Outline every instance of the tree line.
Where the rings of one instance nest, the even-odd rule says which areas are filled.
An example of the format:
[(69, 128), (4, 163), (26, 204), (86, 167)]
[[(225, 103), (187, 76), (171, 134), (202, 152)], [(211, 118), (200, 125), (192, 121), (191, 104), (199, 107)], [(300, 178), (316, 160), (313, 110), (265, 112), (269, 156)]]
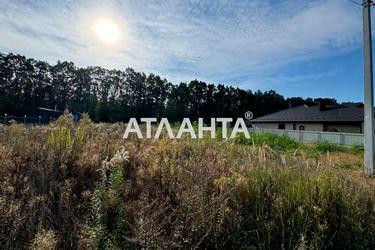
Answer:
[[(195, 120), (199, 117), (207, 118), (212, 117), (243, 117), (244, 113), (249, 110), (257, 117), (290, 107), (304, 104), (315, 105), (319, 99), (295, 97), (285, 98), (273, 90), (263, 92), (259, 90), (255, 92), (221, 84), (216, 85), (197, 80), (173, 84), (158, 75), (138, 72), (131, 68), (127, 68), (123, 71), (119, 70), (110, 70), (99, 67), (78, 67), (71, 62), (58, 62), (54, 65), (20, 55), (0, 53), (0, 114), (16, 115), (20, 116), (37, 114), (40, 107), (61, 110), (67, 110), (78, 113), (88, 113), (94, 121), (108, 122), (127, 121), (132, 117), (138, 118), (143, 117), (167, 117), (171, 122), (180, 121), (185, 117)], [(335, 99), (325, 99), (327, 104), (337, 103)]]

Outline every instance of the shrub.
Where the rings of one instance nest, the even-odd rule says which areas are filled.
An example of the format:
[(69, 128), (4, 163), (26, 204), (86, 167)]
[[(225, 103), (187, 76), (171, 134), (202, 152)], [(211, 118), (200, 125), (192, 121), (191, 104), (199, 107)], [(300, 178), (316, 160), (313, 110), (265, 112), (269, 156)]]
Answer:
[(339, 145), (334, 143), (332, 143), (326, 140), (321, 140), (323, 141), (318, 141), (314, 143), (314, 147), (317, 151), (322, 153), (329, 152), (340, 151), (344, 151), (345, 149)]
[(362, 154), (364, 152), (364, 148), (363, 145), (353, 145), (349, 147), (349, 151), (353, 153), (360, 154)]
[(92, 121), (89, 121), (88, 117), (84, 116), (79, 123), (75, 126), (73, 123), (71, 115), (67, 114), (68, 115), (61, 116), (55, 123), (51, 131), (48, 136), (48, 146), (54, 149), (69, 150), (77, 150), (83, 143), (86, 135), (86, 131), (90, 125)]
[(104, 161), (100, 170), (102, 174), (102, 178), (101, 182), (95, 190), (92, 199), (92, 203), (94, 222), (93, 232), (96, 243), (98, 249), (111, 249), (115, 247), (119, 248), (132, 246), (126, 240), (128, 228), (125, 222), (126, 216), (126, 208), (124, 199), (122, 197), (125, 186), (124, 164), (128, 162), (127, 152), (123, 148), (119, 151), (118, 151), (110, 161), (106, 160)]
[(51, 231), (41, 230), (43, 231), (38, 232), (34, 239), (34, 241), (31, 247), (31, 249), (39, 250), (43, 250), (56, 249), (57, 247), (57, 242), (56, 235)]
[(251, 133), (250, 139), (246, 139), (242, 134), (239, 138), (240, 143), (247, 145), (254, 145), (258, 146), (263, 145), (267, 145), (274, 149), (281, 150), (294, 150), (301, 146), (301, 144), (296, 141), (292, 138), (288, 136), (284, 135), (280, 135), (272, 133)]

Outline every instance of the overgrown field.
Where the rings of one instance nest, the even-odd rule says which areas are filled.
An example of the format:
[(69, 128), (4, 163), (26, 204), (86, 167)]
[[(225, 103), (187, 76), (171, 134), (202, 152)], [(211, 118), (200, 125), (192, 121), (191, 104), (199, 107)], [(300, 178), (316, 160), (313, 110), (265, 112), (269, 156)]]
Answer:
[(252, 139), (238, 138), (234, 140), (211, 139), (193, 140), (186, 138), (179, 140), (162, 139), (156, 140), (120, 139), (126, 127), (122, 124), (93, 124), (86, 117), (77, 125), (73, 127), (67, 114), (52, 125), (25, 127), (16, 124), (0, 128), (0, 249), (28, 248), (39, 249), (127, 249), (149, 248), (158, 249), (183, 248), (275, 249), (342, 248), (366, 249), (375, 247), (375, 180), (364, 176), (362, 172), (362, 156), (360, 148), (344, 149), (325, 142), (314, 145), (302, 145), (290, 139), (272, 135), (253, 135)]

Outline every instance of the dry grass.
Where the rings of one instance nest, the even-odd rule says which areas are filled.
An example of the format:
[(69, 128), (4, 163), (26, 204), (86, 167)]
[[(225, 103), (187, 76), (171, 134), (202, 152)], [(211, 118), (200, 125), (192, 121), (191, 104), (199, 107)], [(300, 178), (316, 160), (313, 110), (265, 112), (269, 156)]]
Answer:
[(51, 126), (24, 127), (16, 124), (8, 127), (0, 126), (0, 245), (2, 249), (29, 248), (41, 249), (136, 248), (288, 248), (372, 248), (375, 243), (375, 180), (363, 176), (361, 167), (362, 155), (340, 152), (320, 153), (312, 154), (301, 149), (292, 152), (274, 149), (267, 145), (256, 146), (252, 143), (244, 144), (234, 140), (192, 140), (187, 138), (180, 140), (151, 140), (121, 139), (125, 126), (121, 124), (92, 124), (86, 117), (76, 126), (71, 125), (69, 116), (64, 116)]

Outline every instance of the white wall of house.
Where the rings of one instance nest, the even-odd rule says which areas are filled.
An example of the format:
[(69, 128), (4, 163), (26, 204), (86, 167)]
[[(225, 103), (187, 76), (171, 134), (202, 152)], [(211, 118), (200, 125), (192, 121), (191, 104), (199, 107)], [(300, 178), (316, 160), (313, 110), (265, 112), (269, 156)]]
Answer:
[[(318, 123), (254, 123), (253, 126), (260, 128), (271, 129), (279, 129), (279, 124), (285, 124), (285, 129), (288, 130), (292, 130), (295, 128), (296, 130), (300, 130), (300, 126), (304, 126), (304, 130), (311, 131), (323, 131), (323, 124)], [(294, 128), (294, 124), (295, 124), (295, 126)]]
[(278, 124), (276, 123), (254, 123), (253, 126), (255, 127), (269, 129), (278, 129)]
[(285, 124), (285, 129), (288, 130), (299, 130), (300, 126), (304, 126), (304, 130), (309, 131), (334, 131), (348, 133), (362, 133), (363, 129), (360, 128), (364, 125), (346, 124), (333, 124), (313, 123), (255, 123), (252, 125), (259, 128), (270, 129), (279, 129), (279, 124)]
[(335, 129), (337, 132), (354, 133), (362, 133), (362, 125), (355, 125), (337, 124), (326, 124), (324, 127), (325, 131), (330, 131), (335, 132)]

